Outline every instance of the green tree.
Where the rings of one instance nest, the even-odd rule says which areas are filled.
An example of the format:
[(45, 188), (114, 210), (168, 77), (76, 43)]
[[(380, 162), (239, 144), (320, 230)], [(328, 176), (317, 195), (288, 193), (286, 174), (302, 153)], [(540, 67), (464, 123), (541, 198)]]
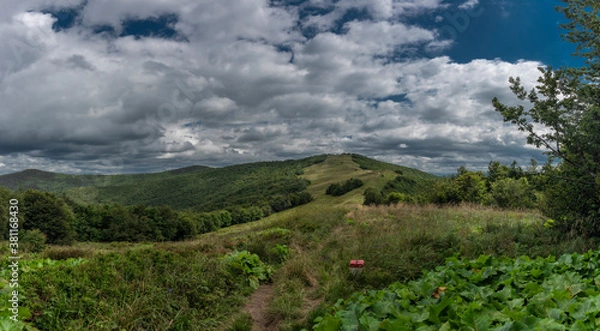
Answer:
[(458, 186), (454, 178), (444, 178), (434, 183), (432, 188), (429, 194), (429, 201), (436, 204), (459, 204), (461, 201), (459, 194)]
[(458, 171), (463, 173), (456, 178), (457, 190), (458, 197), (460, 201), (476, 203), (482, 203), (486, 201), (487, 195), (487, 189), (484, 175), (480, 172)]
[(13, 196), (11, 191), (5, 188), (0, 186), (0, 226), (1, 232), (0, 239), (8, 239), (9, 230), (9, 208), (8, 210), (9, 201)]
[(545, 167), (551, 186), (546, 193), (548, 209), (546, 211), (550, 216), (560, 221), (563, 226), (593, 235), (600, 235), (600, 177), (600, 86), (600, 2), (588, 0), (562, 0), (566, 5), (558, 9), (570, 22), (561, 26), (568, 31), (563, 38), (577, 45), (577, 55), (585, 59), (585, 66), (578, 68), (539, 68), (541, 75), (538, 80), (538, 85), (527, 92), (519, 78), (510, 78), (511, 89), (518, 99), (528, 102), (533, 107), (526, 109), (524, 105), (508, 106), (495, 97), (492, 102), (496, 111), (503, 115), (505, 121), (516, 125), (519, 130), (527, 133), (527, 142), (539, 148), (544, 148), (549, 158), (549, 164), (556, 163), (558, 165)]
[(75, 227), (77, 234), (77, 240), (82, 241), (102, 241), (102, 215), (100, 211), (100, 206), (91, 204), (92, 205), (74, 205), (73, 210), (76, 219), (75, 222)]
[(343, 194), (343, 190), (341, 185), (338, 183), (332, 183), (326, 190), (326, 195), (339, 196), (340, 196)]
[(48, 244), (72, 244), (76, 237), (75, 226), (75, 218), (72, 212), (67, 206), (63, 200), (50, 193), (30, 189), (22, 193), (22, 206), (20, 209), (24, 219), (23, 225), (23, 229), (28, 230), (38, 229), (46, 235)]
[(276, 196), (271, 199), (270, 202), (271, 207), (274, 212), (278, 212), (289, 209), (293, 207), (291, 202), (289, 198), (285, 196)]
[(369, 187), (365, 189), (364, 194), (364, 200), (363, 204), (366, 205), (379, 205), (384, 203), (384, 198), (380, 191), (374, 188), (370, 187)]
[(494, 204), (502, 208), (531, 208), (534, 206), (535, 196), (533, 189), (526, 178), (515, 179), (511, 178), (506, 178), (495, 181), (491, 185), (491, 196)]
[(191, 215), (185, 214), (182, 213), (173, 225), (172, 225), (176, 230), (173, 240), (182, 240), (191, 239), (195, 237), (198, 233), (197, 224)]

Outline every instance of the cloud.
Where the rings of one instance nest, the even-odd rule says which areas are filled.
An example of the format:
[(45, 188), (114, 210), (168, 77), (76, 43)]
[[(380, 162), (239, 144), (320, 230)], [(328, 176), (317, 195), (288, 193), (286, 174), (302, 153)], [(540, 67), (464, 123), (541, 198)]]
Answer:
[[(401, 19), (444, 6), (441, 1), (310, 1), (306, 3), (329, 11), (300, 18), (305, 6), (273, 5), (261, 0), (228, 1), (154, 0), (121, 1), (53, 2), (54, 7), (78, 7), (76, 25), (59, 31), (52, 28), (58, 18), (40, 12), (52, 4), (45, 1), (11, 2), (11, 10), (0, 15), (0, 37), (10, 43), (0, 51), (0, 97), (3, 101), (0, 126), (0, 174), (30, 168), (78, 173), (155, 171), (195, 164), (218, 165), (305, 156), (321, 153), (356, 152), (429, 171), (452, 172), (460, 162), (480, 167), (492, 158), (524, 160), (535, 154), (524, 146), (523, 135), (502, 124), (502, 118), (491, 109), (491, 98), (498, 95), (503, 101), (515, 102), (508, 87), (508, 76), (521, 76), (527, 85), (536, 80), (540, 63), (527, 61), (509, 63), (498, 60), (477, 60), (460, 64), (447, 57), (398, 59), (395, 55), (407, 49), (443, 44), (434, 31)], [(126, 20), (156, 17), (170, 13), (177, 18), (172, 27), (186, 39), (108, 35), (94, 32), (98, 26), (109, 25), (119, 32)], [(367, 10), (367, 18), (338, 22), (352, 8)], [(315, 36), (306, 36), (302, 31), (311, 25), (319, 28)], [(343, 29), (332, 30), (337, 21)]]
[(467, 9), (465, 10), (471, 9), (475, 7), (479, 4), (479, 0), (468, 0), (462, 4), (457, 7), (461, 9)]

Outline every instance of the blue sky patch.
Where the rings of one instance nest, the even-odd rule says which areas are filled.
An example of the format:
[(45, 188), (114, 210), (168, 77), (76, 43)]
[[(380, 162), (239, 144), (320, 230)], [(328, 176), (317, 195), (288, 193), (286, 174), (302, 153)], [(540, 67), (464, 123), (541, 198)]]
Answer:
[(165, 14), (157, 17), (141, 19), (128, 19), (123, 22), (123, 30), (120, 37), (133, 36), (136, 38), (149, 37), (155, 37), (167, 39), (180, 39), (183, 37), (173, 28), (178, 21), (177, 15), (173, 14)]

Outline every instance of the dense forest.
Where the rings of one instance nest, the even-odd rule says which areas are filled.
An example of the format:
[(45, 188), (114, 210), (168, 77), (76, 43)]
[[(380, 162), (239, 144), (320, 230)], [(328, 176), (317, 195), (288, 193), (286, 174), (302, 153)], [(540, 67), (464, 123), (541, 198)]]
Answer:
[[(292, 193), (270, 197), (264, 205), (243, 207), (233, 206), (208, 212), (197, 212), (192, 210), (180, 211), (167, 206), (151, 206), (141, 205), (125, 206), (116, 203), (108, 204), (80, 204), (68, 198), (58, 196), (54, 194), (31, 189), (14, 194), (8, 190), (1, 189), (0, 196), (3, 200), (16, 199), (21, 203), (20, 222), (24, 231), (21, 242), (26, 245), (30, 242), (54, 244), (70, 244), (76, 241), (114, 242), (123, 241), (135, 242), (150, 241), (176, 241), (192, 238), (199, 234), (209, 232), (235, 224), (252, 222), (274, 213), (310, 202), (312, 198), (308, 192)], [(3, 219), (2, 228), (8, 228), (7, 219)], [(3, 239), (7, 239), (8, 231), (2, 233)]]
[[(73, 175), (52, 173), (35, 170), (28, 170), (18, 173), (0, 176), (0, 185), (15, 191), (31, 189), (54, 193), (82, 204), (111, 204), (116, 203), (126, 206), (138, 205), (159, 206), (166, 205), (177, 210), (191, 209), (197, 212), (203, 212), (235, 207), (265, 206), (270, 203), (269, 199), (280, 196), (285, 200), (285, 196), (305, 190), (309, 182), (299, 177), (303, 168), (325, 160), (324, 154), (297, 160), (261, 162), (228, 166), (221, 168), (213, 168), (197, 166), (157, 173), (145, 174), (110, 175)], [(285, 208), (286, 202), (280, 201), (281, 206), (276, 206), (275, 210)]]

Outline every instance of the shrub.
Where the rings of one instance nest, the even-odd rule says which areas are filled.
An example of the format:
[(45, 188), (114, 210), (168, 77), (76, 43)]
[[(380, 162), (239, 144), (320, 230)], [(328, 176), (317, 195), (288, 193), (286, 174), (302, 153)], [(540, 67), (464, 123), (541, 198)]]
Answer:
[(289, 248), (285, 245), (276, 244), (272, 249), (271, 247), (270, 252), (274, 254), (278, 257), (279, 261), (279, 262), (283, 262), (288, 259), (289, 253)]
[(176, 229), (176, 233), (173, 239), (176, 240), (181, 240), (190, 239), (194, 237), (198, 234), (197, 227), (197, 223), (190, 216), (186, 215), (181, 215), (177, 220), (175, 225)]
[(456, 184), (458, 185), (458, 198), (462, 201), (466, 202), (479, 203), (486, 201), (487, 195), (487, 189), (483, 174), (479, 172), (469, 172), (467, 171), (459, 176), (456, 180)]
[(380, 191), (374, 188), (370, 187), (365, 190), (364, 194), (365, 198), (363, 204), (366, 205), (379, 205), (384, 203), (384, 199)]
[(278, 212), (289, 209), (293, 206), (289, 198), (282, 196), (278, 196), (271, 199), (270, 204), (271, 207), (274, 212)]
[(252, 288), (257, 289), (261, 281), (269, 281), (272, 275), (272, 271), (271, 267), (263, 263), (258, 256), (247, 251), (234, 251), (223, 258), (224, 261), (234, 272), (243, 274), (245, 276), (248, 283)]
[(516, 179), (508, 178), (498, 180), (491, 184), (491, 195), (493, 204), (494, 204), (502, 208), (533, 208), (535, 196), (533, 190), (529, 184), (527, 179), (523, 177), (517, 180)]
[(406, 203), (414, 203), (416, 202), (415, 198), (407, 195), (403, 193), (396, 192), (392, 192), (386, 197), (385, 202), (388, 206), (389, 204)]
[(328, 195), (336, 196), (340, 196), (364, 185), (364, 184), (360, 179), (356, 179), (352, 178), (343, 183), (336, 183), (332, 184), (327, 188), (326, 193)]
[(38, 253), (42, 251), (46, 248), (46, 235), (38, 229), (31, 230), (25, 230), (22, 235), (20, 239), (20, 243), (25, 251), (34, 253)]

